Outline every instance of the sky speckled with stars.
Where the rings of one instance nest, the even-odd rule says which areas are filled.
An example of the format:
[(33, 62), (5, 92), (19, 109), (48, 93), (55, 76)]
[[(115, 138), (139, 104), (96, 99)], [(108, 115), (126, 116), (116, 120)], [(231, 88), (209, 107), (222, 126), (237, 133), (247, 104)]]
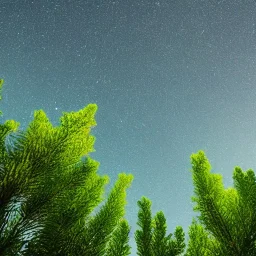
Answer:
[[(98, 125), (91, 131), (96, 137), (95, 150), (90, 156), (101, 163), (98, 173), (110, 175), (111, 181), (109, 188), (113, 186), (119, 172), (132, 173), (135, 177), (132, 186), (128, 189), (126, 215), (134, 233), (136, 226), (138, 209), (137, 202), (143, 195), (152, 200), (152, 213), (162, 210), (167, 218), (168, 232), (172, 232), (177, 225), (182, 225), (186, 231), (194, 215), (190, 198), (193, 193), (190, 160), (191, 153), (204, 149), (215, 171), (224, 175), (224, 182), (226, 186), (232, 185), (232, 174), (234, 166), (239, 165), (245, 169), (252, 168), (256, 170), (256, 25), (256, 2), (252, 0), (243, 1), (233, 0), (78, 0), (0, 0), (0, 77), (5, 79), (1, 109), (4, 114), (1, 120), (14, 119), (21, 122), (21, 128), (25, 128), (32, 119), (34, 109), (43, 109), (53, 123), (57, 125), (62, 112), (79, 110), (90, 103), (96, 103), (98, 107), (96, 118)], [(131, 238), (132, 255), (136, 255), (136, 246)]]

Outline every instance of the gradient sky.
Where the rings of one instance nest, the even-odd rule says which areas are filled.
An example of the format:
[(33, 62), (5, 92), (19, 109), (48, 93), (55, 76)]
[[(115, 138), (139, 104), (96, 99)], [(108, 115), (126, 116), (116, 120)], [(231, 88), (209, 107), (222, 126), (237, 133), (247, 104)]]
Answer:
[[(96, 103), (98, 107), (96, 118), (98, 125), (91, 131), (96, 137), (95, 150), (90, 156), (101, 163), (98, 173), (110, 175), (111, 182), (108, 188), (112, 187), (120, 172), (132, 173), (135, 177), (133, 183), (127, 194), (128, 203), (126, 216), (134, 234), (136, 227), (138, 209), (137, 202), (143, 195), (152, 200), (152, 213), (162, 210), (167, 218), (168, 232), (172, 232), (177, 225), (182, 225), (187, 230), (193, 215), (191, 197), (193, 193), (191, 174), (190, 155), (201, 149), (205, 150), (215, 172), (223, 174), (226, 187), (232, 185), (232, 174), (234, 166), (238, 165), (245, 169), (252, 168), (256, 170), (255, 156), (256, 152), (256, 32), (256, 4), (254, 0), (113, 0), (0, 0), (0, 77), (5, 79), (1, 109), (4, 113), (2, 120), (15, 119), (21, 123), (21, 128), (25, 128), (31, 120), (35, 109), (43, 109), (56, 126), (63, 111), (76, 111), (91, 103)], [(136, 255), (135, 241), (131, 239), (132, 255)]]

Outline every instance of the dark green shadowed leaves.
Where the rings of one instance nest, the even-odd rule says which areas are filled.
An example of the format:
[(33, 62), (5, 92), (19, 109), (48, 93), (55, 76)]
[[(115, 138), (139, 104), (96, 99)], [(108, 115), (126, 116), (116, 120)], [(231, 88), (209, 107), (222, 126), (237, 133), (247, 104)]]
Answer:
[(165, 217), (162, 211), (157, 212), (156, 216), (152, 219), (151, 214), (151, 201), (145, 197), (142, 198), (138, 203), (139, 208), (138, 219), (137, 225), (141, 228), (135, 232), (135, 238), (137, 245), (137, 252), (139, 256), (173, 256), (180, 255), (184, 252), (185, 246), (185, 234), (182, 228), (178, 226), (175, 230), (174, 235), (170, 234), (166, 237), (166, 232), (167, 226)]

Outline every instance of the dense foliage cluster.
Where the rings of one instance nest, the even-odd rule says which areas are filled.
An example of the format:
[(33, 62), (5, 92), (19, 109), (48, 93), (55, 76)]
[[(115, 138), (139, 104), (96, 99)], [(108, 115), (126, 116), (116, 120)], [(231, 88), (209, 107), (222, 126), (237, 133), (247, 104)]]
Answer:
[[(43, 110), (35, 111), (33, 120), (25, 131), (18, 130), (19, 124), (13, 120), (9, 120), (0, 125), (0, 256), (11, 256), (15, 255), (30, 256), (42, 255), (75, 256), (125, 256), (130, 254), (129, 237), (130, 227), (124, 218), (126, 201), (126, 189), (130, 186), (133, 179), (133, 175), (121, 173), (108, 196), (104, 199), (104, 189), (109, 177), (97, 174), (98, 163), (89, 157), (89, 153), (93, 151), (94, 138), (90, 133), (91, 128), (96, 125), (94, 118), (97, 108), (94, 103), (77, 112), (64, 113), (60, 120), (60, 126), (53, 127)], [(178, 255), (195, 256), (225, 256), (229, 255), (240, 256), (256, 256), (256, 178), (253, 170), (243, 171), (237, 166), (233, 172), (234, 188), (224, 189), (221, 175), (210, 172), (210, 164), (203, 151), (191, 156), (195, 209), (199, 213), (198, 218), (193, 220), (188, 232), (189, 238), (185, 246), (185, 234), (181, 226), (177, 226), (173, 234), (166, 235), (167, 228), (166, 219), (163, 212), (159, 212), (152, 219), (151, 208), (151, 201), (144, 196), (138, 202), (138, 230), (134, 233), (137, 246), (137, 254), (141, 256), (174, 256)], [(0, 92), (4, 81), (0, 80)]]

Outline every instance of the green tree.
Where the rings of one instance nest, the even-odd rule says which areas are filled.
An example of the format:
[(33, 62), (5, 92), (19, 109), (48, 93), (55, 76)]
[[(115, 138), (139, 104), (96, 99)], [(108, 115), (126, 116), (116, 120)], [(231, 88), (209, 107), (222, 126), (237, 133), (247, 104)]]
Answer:
[(128, 224), (128, 222), (124, 219), (122, 219), (120, 223), (114, 232), (108, 245), (108, 247), (106, 253), (107, 256), (125, 256), (130, 254), (130, 250), (132, 248), (128, 245), (129, 239), (128, 235), (129, 235), (131, 229)]
[(188, 248), (186, 254), (187, 256), (202, 255), (225, 255), (243, 256), (256, 255), (256, 247), (255, 245), (256, 239), (256, 178), (254, 172), (250, 170), (244, 172), (240, 167), (236, 167), (233, 174), (234, 188), (224, 188), (221, 175), (210, 172), (211, 166), (203, 151), (199, 151), (198, 153), (191, 156), (193, 180), (194, 186), (194, 195), (193, 200), (196, 204), (194, 209), (199, 212), (198, 220), (194, 220), (189, 230), (189, 237)]
[[(133, 175), (120, 174), (118, 179), (106, 200), (104, 201), (104, 188), (109, 180), (107, 176), (101, 176), (97, 174), (98, 163), (90, 158), (88, 154), (93, 151), (94, 138), (90, 133), (91, 128), (96, 125), (94, 117), (97, 107), (94, 103), (77, 112), (64, 113), (60, 120), (61, 124), (54, 128), (42, 110), (35, 111), (34, 119), (29, 125), (26, 131), (18, 131), (18, 123), (10, 120), (0, 125), (0, 255), (10, 256), (17, 255), (32, 256), (41, 255), (75, 255), (96, 256), (107, 255), (106, 250), (110, 251), (109, 246), (117, 248), (125, 247), (118, 255), (128, 255), (130, 251), (127, 247), (128, 233), (128, 223), (121, 221), (125, 213), (126, 195), (126, 189), (131, 185)], [(123, 238), (119, 241), (114, 239), (118, 235)]]
[(138, 220), (137, 224), (141, 229), (135, 231), (135, 238), (137, 245), (137, 252), (139, 256), (173, 256), (180, 255), (183, 253), (185, 246), (184, 239), (185, 241), (185, 234), (180, 226), (176, 227), (174, 234), (170, 234), (166, 237), (166, 228), (167, 230), (166, 220), (163, 212), (161, 211), (156, 213), (156, 215), (152, 220), (151, 213), (151, 202), (147, 197), (142, 197), (140, 201), (138, 201), (139, 211), (138, 216)]

